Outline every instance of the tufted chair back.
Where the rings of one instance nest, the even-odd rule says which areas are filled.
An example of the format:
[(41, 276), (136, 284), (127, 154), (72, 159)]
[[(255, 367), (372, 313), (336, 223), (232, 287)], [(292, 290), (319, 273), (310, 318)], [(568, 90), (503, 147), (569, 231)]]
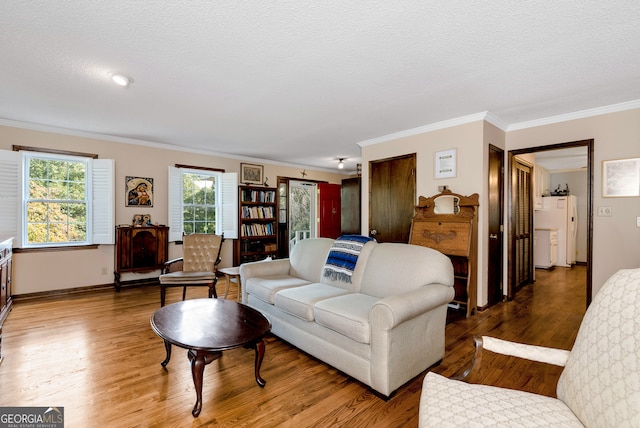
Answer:
[(219, 235), (205, 234), (192, 234), (183, 236), (183, 272), (214, 272), (219, 258), (223, 238)]
[(640, 269), (625, 269), (617, 272), (604, 284), (589, 307), (581, 324), (577, 337), (557, 386), (557, 395), (587, 427), (609, 427), (640, 426)]

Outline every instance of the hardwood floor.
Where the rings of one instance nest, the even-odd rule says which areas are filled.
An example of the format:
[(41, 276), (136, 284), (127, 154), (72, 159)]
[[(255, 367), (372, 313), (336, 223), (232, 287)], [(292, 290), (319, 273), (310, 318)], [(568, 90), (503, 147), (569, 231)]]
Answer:
[[(195, 393), (186, 351), (175, 347), (166, 371), (160, 364), (165, 356), (163, 343), (150, 328), (150, 315), (159, 307), (159, 289), (153, 285), (116, 291), (112, 289), (41, 300), (18, 300), (4, 325), (2, 347), (3, 362), (0, 366), (0, 406), (64, 406), (66, 427), (182, 427), (186, 426), (309, 427), (343, 426), (356, 427), (417, 427), (418, 409), (423, 373), (402, 387), (387, 401), (378, 398), (367, 387), (272, 336), (267, 339), (267, 349), (261, 372), (268, 384), (263, 388), (257, 387), (253, 374), (253, 351), (242, 349), (230, 350), (205, 368), (202, 412), (197, 419), (191, 416)], [(511, 302), (500, 303), (485, 311), (447, 325), (446, 354), (442, 364), (432, 370), (447, 376), (457, 373), (471, 360), (473, 334), (487, 334), (511, 340), (569, 349), (572, 345), (585, 309), (585, 268), (579, 266), (572, 269), (557, 268), (552, 271), (536, 271), (536, 285), (525, 286)], [(486, 365), (473, 380), (553, 395), (559, 371), (514, 359), (484, 358)], [(190, 288), (186, 298), (206, 297), (206, 289)], [(181, 299), (181, 289), (169, 289), (167, 304)], [(233, 287), (229, 295), (235, 297), (237, 291)], [(223, 292), (224, 280), (217, 290)]]

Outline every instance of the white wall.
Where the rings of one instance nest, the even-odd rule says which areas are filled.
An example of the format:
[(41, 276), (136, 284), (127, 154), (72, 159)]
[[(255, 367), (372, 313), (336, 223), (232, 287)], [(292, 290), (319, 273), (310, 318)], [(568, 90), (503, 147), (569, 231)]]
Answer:
[[(589, 139), (595, 139), (594, 160), (594, 178), (593, 271), (593, 295), (595, 296), (606, 279), (619, 269), (640, 267), (640, 228), (636, 227), (636, 217), (640, 215), (640, 198), (603, 198), (601, 192), (602, 160), (640, 157), (640, 108), (625, 111), (505, 132), (482, 120), (474, 122), (363, 146), (362, 151), (363, 176), (362, 215), (362, 234), (368, 234), (369, 175), (368, 164), (372, 161), (412, 153), (417, 153), (417, 194), (425, 196), (436, 194), (439, 185), (448, 184), (453, 192), (464, 194), (480, 193), (478, 261), (479, 265), (478, 306), (486, 306), (487, 245), (487, 173), (488, 143), (504, 149), (507, 156), (508, 151)], [(453, 148), (458, 148), (458, 175), (455, 179), (437, 180), (433, 177), (435, 152)], [(599, 217), (595, 215), (599, 206), (612, 207), (613, 217)], [(506, 275), (508, 256), (505, 238), (504, 270)], [(507, 162), (505, 158), (505, 186), (508, 185)], [(505, 210), (505, 232), (507, 228), (508, 214)]]
[[(218, 168), (231, 172), (239, 172), (241, 162), (249, 161), (221, 157), (208, 154), (174, 150), (161, 145), (137, 145), (43, 131), (0, 126), (0, 149), (11, 150), (13, 145), (29, 146), (98, 154), (100, 158), (115, 159), (116, 224), (131, 224), (133, 214), (141, 213), (150, 214), (153, 223), (168, 224), (167, 190), (169, 165), (180, 164)], [(114, 257), (114, 245), (101, 245), (96, 249), (82, 249), (66, 251), (55, 250), (40, 252), (18, 252), (14, 254), (13, 277), (13, 293), (17, 295), (107, 284), (113, 283)], [(154, 207), (125, 207), (125, 176), (150, 177), (154, 179)], [(250, 163), (264, 164), (264, 174), (270, 186), (276, 186), (277, 176), (300, 177), (300, 168), (270, 164), (253, 159)], [(338, 185), (346, 175), (306, 168), (307, 174), (306, 179), (326, 181)], [(226, 240), (222, 249), (222, 267), (231, 266), (233, 262), (233, 240)], [(181, 246), (169, 244), (169, 258), (181, 256)], [(122, 280), (132, 279), (136, 274), (127, 274)], [(101, 274), (105, 268), (107, 275)]]
[[(478, 246), (478, 292), (479, 300), (487, 301), (486, 281), (488, 261), (486, 260), (487, 234), (486, 222), (488, 174), (488, 143), (484, 142), (485, 134), (493, 136), (491, 143), (499, 147), (504, 146), (497, 128), (481, 120), (470, 123), (396, 139), (376, 144), (362, 146), (362, 234), (369, 235), (369, 162), (412, 153), (416, 153), (416, 197), (423, 196), (428, 197), (439, 193), (438, 186), (447, 185), (452, 192), (467, 195), (475, 193), (480, 194)], [(457, 148), (457, 174), (455, 178), (435, 179), (435, 152)]]
[[(593, 265), (593, 297), (597, 294), (605, 280), (619, 269), (640, 267), (640, 228), (636, 227), (636, 217), (640, 215), (640, 198), (603, 198), (601, 190), (602, 184), (602, 161), (611, 159), (632, 158), (640, 157), (640, 108), (626, 111), (605, 114), (591, 117), (507, 132), (506, 141), (508, 150), (513, 150), (588, 139), (594, 139), (594, 172)], [(596, 215), (599, 206), (610, 206), (614, 214), (610, 217), (600, 217)]]

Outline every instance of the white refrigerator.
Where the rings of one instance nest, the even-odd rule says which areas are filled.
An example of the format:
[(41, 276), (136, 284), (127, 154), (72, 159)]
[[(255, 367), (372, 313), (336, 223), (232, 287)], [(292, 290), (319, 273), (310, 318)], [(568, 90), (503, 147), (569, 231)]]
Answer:
[(576, 196), (571, 195), (569, 196), (551, 196), (542, 198), (542, 209), (534, 211), (534, 229), (557, 229), (558, 233), (558, 242), (557, 249), (558, 253), (557, 266), (569, 267), (576, 263), (577, 216), (577, 211)]

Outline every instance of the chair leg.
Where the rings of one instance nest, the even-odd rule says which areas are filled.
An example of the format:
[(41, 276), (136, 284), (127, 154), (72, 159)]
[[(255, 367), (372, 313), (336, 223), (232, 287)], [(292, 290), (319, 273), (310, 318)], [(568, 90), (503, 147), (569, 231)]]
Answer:
[(218, 298), (216, 289), (217, 279), (215, 279), (212, 284), (209, 285), (209, 294), (208, 292), (209, 298), (215, 297), (216, 299)]
[(162, 308), (165, 304), (166, 292), (166, 287), (162, 286), (160, 288), (160, 294), (161, 306)]
[(184, 286), (183, 288), (182, 299), (184, 301), (186, 297), (186, 288), (188, 287)]

